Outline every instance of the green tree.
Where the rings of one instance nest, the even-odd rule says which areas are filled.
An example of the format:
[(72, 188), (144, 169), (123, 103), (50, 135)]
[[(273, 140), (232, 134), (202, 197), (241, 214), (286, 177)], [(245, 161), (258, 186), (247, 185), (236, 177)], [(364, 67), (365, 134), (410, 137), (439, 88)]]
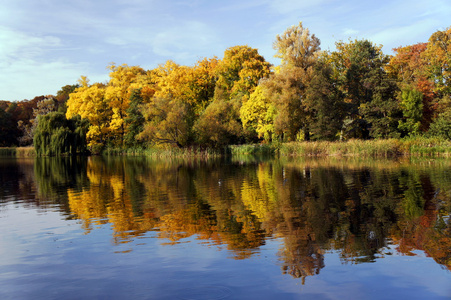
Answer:
[(427, 134), (430, 136), (435, 136), (440, 137), (451, 140), (451, 99), (448, 98), (446, 101), (443, 101), (444, 110), (436, 117), (432, 123), (431, 122), (430, 128)]
[(306, 90), (306, 103), (308, 103), (308, 110), (311, 114), (311, 119), (309, 127), (311, 132), (312, 137), (311, 138), (315, 140), (334, 140), (338, 138), (339, 132), (343, 125), (344, 106), (342, 100), (342, 95), (332, 78), (332, 69), (324, 62), (319, 62), (314, 67), (311, 79)]
[(144, 101), (141, 93), (141, 89), (137, 89), (132, 92), (130, 98), (130, 102), (129, 107), (126, 111), (127, 117), (125, 120), (126, 127), (125, 142), (126, 146), (138, 146), (143, 143), (139, 139), (138, 141), (137, 136), (144, 130), (144, 122), (145, 120), (141, 110)]
[(50, 113), (38, 116), (38, 124), (35, 131), (34, 142), (36, 153), (41, 156), (72, 155), (79, 153), (84, 153), (86, 150), (86, 134), (88, 130), (88, 124), (87, 120), (83, 120), (79, 117), (69, 120), (65, 116), (62, 112), (50, 112)]
[(73, 84), (75, 85), (66, 85), (64, 86), (59, 90), (54, 98), (55, 98), (58, 110), (59, 111), (65, 113), (66, 113), (67, 109), (67, 107), (66, 103), (70, 96), (70, 94), (74, 92), (78, 87), (81, 87), (77, 84)]
[(393, 93), (396, 91), (393, 80), (388, 77), (384, 69), (388, 62), (390, 57), (382, 53), (382, 46), (377, 46), (368, 40), (354, 40), (347, 43), (341, 41), (336, 43), (337, 50), (327, 54), (328, 60), (334, 71), (334, 78), (337, 82), (340, 90), (344, 95), (345, 110), (347, 113), (344, 119), (342, 133), (342, 138), (354, 138), (387, 137), (397, 128), (397, 121), (391, 110), (395, 107), (395, 98)]
[(400, 104), (403, 114), (403, 120), (399, 120), (399, 128), (407, 134), (412, 136), (420, 134), (420, 127), (423, 114), (423, 94), (415, 89), (407, 89), (402, 91), (401, 103)]
[(16, 129), (16, 125), (13, 120), (11, 114), (1, 108), (0, 109), (0, 147), (6, 147), (14, 145), (17, 143), (17, 139), (16, 135), (17, 133)]

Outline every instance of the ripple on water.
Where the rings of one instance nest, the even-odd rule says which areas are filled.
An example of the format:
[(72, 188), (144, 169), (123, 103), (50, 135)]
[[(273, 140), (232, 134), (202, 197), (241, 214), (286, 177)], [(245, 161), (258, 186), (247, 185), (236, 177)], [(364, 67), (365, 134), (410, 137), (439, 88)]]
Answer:
[(210, 299), (225, 299), (231, 296), (232, 292), (230, 288), (222, 286), (199, 286), (195, 287), (185, 288), (179, 291), (179, 299), (188, 300), (192, 300), (197, 299), (195, 300)]

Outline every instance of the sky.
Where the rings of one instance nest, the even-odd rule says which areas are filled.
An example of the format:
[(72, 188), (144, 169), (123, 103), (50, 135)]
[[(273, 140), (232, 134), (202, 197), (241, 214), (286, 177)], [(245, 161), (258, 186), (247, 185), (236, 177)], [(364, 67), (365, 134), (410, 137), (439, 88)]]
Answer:
[(365, 0), (179, 0), (0, 0), (0, 99), (9, 101), (29, 99), (42, 95), (55, 95), (60, 88), (68, 84), (76, 84), (80, 76), (87, 76), (91, 83), (108, 81), (108, 67), (111, 63), (137, 65), (150, 70), (170, 59), (179, 64), (191, 66), (201, 59), (216, 56), (221, 59), (225, 50), (231, 46), (246, 45), (255, 48), (270, 62), (277, 65), (272, 46), (277, 34), (282, 34), (288, 28), (300, 22), (321, 40), (321, 50), (334, 50), (335, 42), (353, 39), (367, 39), (378, 45), (382, 43), (384, 53), (391, 54), (393, 48), (427, 41), (431, 33), (451, 27), (451, 0)]

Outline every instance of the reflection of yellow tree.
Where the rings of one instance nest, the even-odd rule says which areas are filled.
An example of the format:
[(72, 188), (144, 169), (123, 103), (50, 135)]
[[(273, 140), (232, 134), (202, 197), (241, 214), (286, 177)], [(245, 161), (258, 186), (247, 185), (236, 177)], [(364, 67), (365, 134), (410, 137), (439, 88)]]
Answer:
[[(335, 249), (341, 253), (343, 261), (358, 263), (372, 261), (383, 251), (388, 237), (399, 245), (399, 251), (408, 254), (415, 249), (423, 250), (439, 263), (449, 267), (451, 256), (451, 230), (444, 217), (451, 211), (448, 206), (440, 208), (439, 203), (448, 203), (448, 190), (436, 192), (436, 184), (426, 175), (416, 176), (408, 170), (375, 170), (367, 168), (349, 170), (331, 167), (324, 168), (268, 163), (236, 164), (216, 166), (214, 162), (143, 162), (132, 164), (120, 159), (108, 159), (104, 161), (92, 158), (87, 162), (87, 176), (89, 183), (82, 188), (71, 188), (68, 193), (69, 205), (72, 213), (82, 219), (84, 228), (89, 232), (94, 224), (112, 223), (115, 243), (126, 242), (150, 230), (158, 231), (158, 237), (166, 240), (171, 244), (182, 242), (192, 236), (211, 245), (225, 245), (235, 259), (243, 259), (252, 256), (264, 242), (267, 236), (274, 235), (283, 239), (283, 247), (279, 252), (283, 272), (302, 279), (319, 273), (324, 266), (324, 251)], [(415, 203), (414, 209), (408, 206)]]
[(70, 189), (68, 192), (68, 198), (70, 210), (74, 214), (83, 221), (83, 228), (88, 232), (91, 232), (93, 223), (97, 225), (108, 223), (105, 219), (106, 213), (105, 197), (100, 193), (98, 189), (84, 189), (78, 192)]
[(254, 215), (261, 221), (265, 221), (269, 217), (268, 215), (275, 207), (277, 198), (273, 175), (271, 172), (271, 165), (265, 164), (259, 164), (256, 171), (256, 178), (244, 178), (242, 185), (242, 200), (244, 205), (253, 212)]

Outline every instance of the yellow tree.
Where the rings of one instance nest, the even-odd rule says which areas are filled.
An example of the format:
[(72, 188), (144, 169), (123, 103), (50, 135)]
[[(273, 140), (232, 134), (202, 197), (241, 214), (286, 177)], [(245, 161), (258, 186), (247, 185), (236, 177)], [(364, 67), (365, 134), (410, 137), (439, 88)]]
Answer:
[(79, 114), (84, 119), (88, 119), (90, 123), (89, 129), (87, 133), (87, 141), (89, 147), (94, 147), (94, 151), (98, 151), (95, 148), (102, 146), (110, 132), (109, 124), (113, 114), (112, 110), (109, 106), (105, 98), (105, 85), (98, 83), (89, 86), (89, 80), (83, 75), (79, 81), (80, 88), (79, 86), (73, 93), (71, 93), (67, 102), (67, 108), (66, 117), (69, 119)]
[(118, 66), (113, 64), (108, 67), (111, 71), (109, 75), (110, 79), (105, 91), (105, 99), (112, 111), (112, 115), (109, 126), (113, 137), (117, 143), (123, 144), (126, 126), (125, 125), (125, 118), (128, 116), (126, 112), (130, 104), (130, 97), (134, 89), (137, 89), (149, 84), (146, 81), (146, 74), (145, 70), (137, 66), (129, 66), (125, 64)]
[(247, 97), (252, 93), (258, 84), (260, 79), (269, 76), (271, 72), (269, 63), (265, 61), (264, 57), (259, 54), (257, 49), (252, 48), (246, 45), (247, 46), (236, 46), (226, 49), (224, 53), (224, 57), (221, 61), (218, 67), (218, 81), (216, 86), (231, 99), (244, 96)]
[(249, 100), (244, 103), (243, 104), (240, 110), (240, 117), (244, 128), (249, 129), (256, 132), (259, 138), (263, 138), (267, 141), (271, 141), (274, 131), (274, 123), (273, 123), (276, 112), (274, 105), (270, 102), (269, 98), (266, 94), (265, 86), (260, 84), (250, 96)]
[(427, 48), (423, 55), (423, 56), (428, 62), (430, 78), (434, 81), (436, 87), (436, 91), (440, 96), (445, 94), (450, 96), (451, 92), (451, 27), (450, 27), (443, 31), (438, 31), (431, 35)]

